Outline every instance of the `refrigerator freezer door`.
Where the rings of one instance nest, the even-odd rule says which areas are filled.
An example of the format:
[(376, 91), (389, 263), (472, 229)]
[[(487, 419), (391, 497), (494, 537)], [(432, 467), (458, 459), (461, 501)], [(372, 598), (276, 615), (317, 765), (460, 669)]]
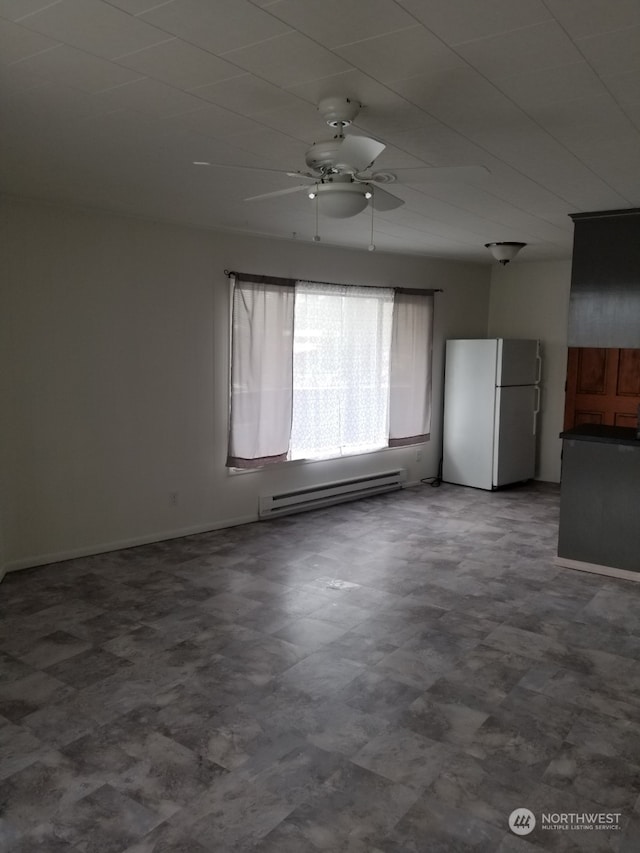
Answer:
[(498, 339), (498, 360), (496, 384), (500, 386), (529, 385), (535, 384), (539, 381), (538, 370), (538, 340)]
[(536, 448), (535, 419), (536, 386), (498, 387), (496, 398), (496, 423), (494, 441), (493, 468), (493, 486), (496, 487), (533, 478), (535, 473), (535, 452)]
[(495, 390), (497, 339), (489, 340), (449, 340), (446, 346), (443, 446), (443, 481), (485, 489), (492, 489), (495, 401)]

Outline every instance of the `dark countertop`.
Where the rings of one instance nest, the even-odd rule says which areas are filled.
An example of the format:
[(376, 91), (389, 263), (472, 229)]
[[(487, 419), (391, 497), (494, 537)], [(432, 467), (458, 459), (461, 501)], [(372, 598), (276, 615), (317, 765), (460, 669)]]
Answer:
[(566, 439), (597, 442), (615, 444), (620, 444), (637, 446), (640, 450), (640, 440), (637, 436), (636, 429), (628, 427), (609, 426), (597, 424), (583, 424), (559, 434), (561, 438)]

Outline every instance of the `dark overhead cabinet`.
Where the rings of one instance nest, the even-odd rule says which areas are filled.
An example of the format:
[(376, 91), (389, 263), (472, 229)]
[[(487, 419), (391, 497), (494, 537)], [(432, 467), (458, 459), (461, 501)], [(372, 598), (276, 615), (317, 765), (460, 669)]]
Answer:
[(569, 347), (640, 348), (640, 209), (629, 209), (578, 214), (572, 215), (575, 227), (569, 317), (568, 341)]

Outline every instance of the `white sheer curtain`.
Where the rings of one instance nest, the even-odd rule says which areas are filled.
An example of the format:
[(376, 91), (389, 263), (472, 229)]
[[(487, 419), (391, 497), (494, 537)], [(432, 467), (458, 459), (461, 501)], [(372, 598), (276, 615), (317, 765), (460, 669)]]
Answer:
[(431, 377), (433, 310), (433, 294), (415, 293), (400, 290), (395, 293), (391, 350), (389, 446), (398, 446), (419, 443), (426, 440), (429, 436), (431, 420)]
[(394, 293), (393, 289), (296, 282), (295, 310), (293, 415), (290, 454), (291, 459), (317, 459), (366, 452), (387, 446), (389, 431), (389, 367)]
[(230, 426), (227, 467), (254, 467), (286, 460), (290, 442), (292, 409), (294, 287), (239, 279), (235, 283), (233, 295)]

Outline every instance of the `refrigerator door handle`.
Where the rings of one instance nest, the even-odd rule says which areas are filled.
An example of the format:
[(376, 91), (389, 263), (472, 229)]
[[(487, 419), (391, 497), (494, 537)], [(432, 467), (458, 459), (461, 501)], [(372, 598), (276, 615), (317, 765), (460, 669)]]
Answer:
[(533, 434), (535, 435), (537, 432), (537, 417), (540, 411), (541, 405), (541, 390), (539, 385), (535, 385), (536, 397), (536, 401), (533, 412)]
[(536, 365), (537, 363), (536, 378), (534, 384), (539, 385), (541, 381), (542, 375), (542, 358), (538, 349), (536, 356)]

